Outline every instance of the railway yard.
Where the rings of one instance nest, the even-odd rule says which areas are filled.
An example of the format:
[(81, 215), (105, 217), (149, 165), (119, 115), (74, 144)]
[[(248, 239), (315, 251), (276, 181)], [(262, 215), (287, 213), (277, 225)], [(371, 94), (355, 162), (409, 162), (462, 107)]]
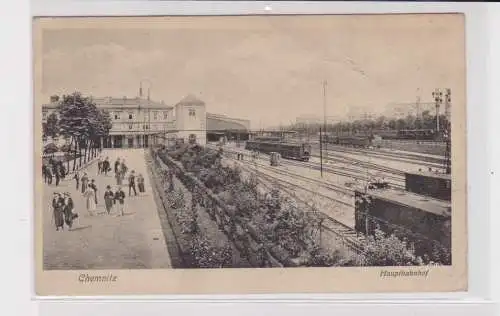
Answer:
[[(267, 189), (272, 187), (279, 188), (281, 192), (292, 197), (295, 202), (307, 207), (313, 212), (319, 212), (324, 216), (323, 229), (335, 237), (339, 237), (355, 251), (360, 249), (365, 235), (356, 228), (356, 192), (366, 192), (366, 187), (371, 183), (376, 182), (387, 183), (391, 190), (405, 193), (408, 199), (407, 208), (416, 209), (421, 209), (420, 204), (421, 196), (407, 192), (407, 185), (405, 181), (407, 173), (428, 172), (442, 174), (444, 169), (444, 157), (428, 154), (385, 149), (374, 149), (345, 147), (333, 144), (328, 144), (327, 149), (323, 148), (323, 156), (320, 155), (319, 146), (313, 145), (307, 161), (303, 161), (291, 159), (281, 159), (279, 165), (271, 166), (269, 153), (258, 152), (245, 149), (244, 145), (232, 143), (223, 144), (223, 164), (239, 166), (243, 174), (249, 175), (254, 174), (258, 180), (259, 185)], [(443, 207), (451, 207), (451, 202), (440, 200), (426, 195), (424, 203), (429, 203), (429, 208)], [(206, 146), (214, 149), (220, 148), (221, 144), (211, 143)], [(397, 223), (387, 223), (388, 225), (400, 225)]]

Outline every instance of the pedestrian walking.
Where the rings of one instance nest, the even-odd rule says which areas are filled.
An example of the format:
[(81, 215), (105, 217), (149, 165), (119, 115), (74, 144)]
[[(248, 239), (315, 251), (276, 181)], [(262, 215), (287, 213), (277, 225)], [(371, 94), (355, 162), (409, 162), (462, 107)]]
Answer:
[(53, 180), (53, 176), (51, 168), (48, 166), (47, 165), (46, 172), (47, 182), (50, 186), (51, 185)]
[(73, 213), (74, 205), (73, 201), (69, 193), (65, 191), (64, 196), (64, 212), (65, 222), (67, 226), (71, 229), (73, 224), (73, 222), (77, 217), (78, 219), (78, 214)]
[(139, 191), (140, 193), (144, 193), (145, 191), (144, 181), (144, 177), (141, 175), (143, 174), (139, 174), (137, 178), (137, 180)]
[(76, 189), (78, 192), (79, 188), (80, 180), (80, 175), (78, 171), (74, 174), (73, 178), (75, 181), (76, 185)]
[(118, 169), (115, 173), (116, 184), (120, 186), (121, 184), (122, 186), (122, 177), (121, 172), (119, 167)]
[(65, 179), (66, 175), (66, 167), (65, 169), (64, 165), (62, 161), (59, 161), (58, 164), (58, 169), (60, 173), (60, 177), (61, 179)]
[(86, 192), (89, 181), (89, 180), (88, 176), (86, 172), (84, 172), (84, 174), (81, 179), (81, 191), (83, 195)]
[(120, 163), (120, 159), (118, 157), (117, 160), (115, 162), (114, 166), (114, 170), (115, 174), (119, 172)]
[(106, 211), (108, 215), (110, 214), (113, 207), (115, 195), (112, 191), (111, 188), (112, 187), (108, 185), (104, 194), (104, 198)]
[(111, 170), (110, 168), (110, 164), (109, 159), (107, 156), (103, 162), (103, 171), (106, 176), (107, 176), (107, 173)]
[(103, 167), (103, 162), (101, 158), (98, 158), (98, 169), (97, 173), (98, 175), (102, 173)]
[(115, 196), (114, 198), (116, 207), (117, 205), (117, 210), (118, 216), (122, 216), (124, 215), (125, 201), (125, 192), (123, 191), (121, 186), (118, 186), (117, 191), (115, 192)]
[(92, 179), (90, 185), (89, 183), (89, 187), (91, 187), (93, 189), (94, 193), (94, 201), (97, 206), (98, 202), (97, 195), (98, 190), (95, 182), (95, 179)]
[(132, 170), (128, 178), (129, 194), (130, 197), (132, 189), (134, 191), (134, 195), (137, 196), (137, 194), (135, 182), (135, 172), (136, 171)]
[(60, 171), (57, 164), (54, 164), (53, 166), (53, 170), (56, 180), (56, 186), (58, 186), (60, 181)]
[(47, 167), (45, 163), (43, 163), (42, 166), (42, 173), (44, 181), (44, 183), (48, 183), (47, 171)]
[(89, 185), (84, 194), (84, 195), (86, 203), (86, 207), (89, 215), (93, 217), (93, 213), (96, 209), (95, 197), (95, 193), (94, 189), (90, 186)]
[(121, 179), (123, 180), (128, 170), (128, 168), (125, 163), (125, 159), (124, 161), (123, 159), (120, 165), (120, 167), (121, 171), (120, 169)]
[(64, 201), (60, 194), (56, 191), (53, 196), (52, 204), (53, 210), (53, 216), (56, 228), (56, 231), (59, 231), (59, 229), (64, 230)]

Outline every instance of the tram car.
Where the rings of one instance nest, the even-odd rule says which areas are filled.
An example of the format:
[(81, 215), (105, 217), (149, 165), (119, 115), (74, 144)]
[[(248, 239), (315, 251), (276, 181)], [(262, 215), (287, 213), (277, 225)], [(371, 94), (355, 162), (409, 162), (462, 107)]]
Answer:
[(393, 234), (401, 239), (405, 239), (414, 247), (416, 255), (422, 256), (438, 249), (451, 251), (451, 202), (432, 199), (414, 193), (387, 188), (389, 189), (373, 189), (366, 192), (355, 190), (355, 228), (357, 232), (366, 235), (374, 235), (376, 228), (388, 235)]
[(247, 150), (256, 151), (264, 153), (269, 154), (273, 152), (279, 153), (282, 158), (289, 159), (305, 161), (309, 161), (311, 152), (311, 148), (310, 144), (304, 143), (289, 143), (269, 141), (264, 141), (252, 140), (246, 142), (245, 149)]

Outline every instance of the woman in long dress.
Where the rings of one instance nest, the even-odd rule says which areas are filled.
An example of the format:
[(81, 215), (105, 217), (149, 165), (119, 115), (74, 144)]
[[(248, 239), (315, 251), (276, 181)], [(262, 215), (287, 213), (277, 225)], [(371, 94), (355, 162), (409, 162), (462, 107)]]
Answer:
[(86, 190), (84, 194), (84, 195), (86, 202), (87, 210), (90, 216), (92, 216), (94, 211), (96, 210), (95, 196), (95, 192), (93, 188), (89, 186)]
[(60, 194), (58, 193), (54, 193), (54, 196), (52, 201), (53, 211), (53, 215), (56, 228), (56, 231), (58, 231), (60, 227), (62, 231), (63, 229), (64, 231), (64, 201)]

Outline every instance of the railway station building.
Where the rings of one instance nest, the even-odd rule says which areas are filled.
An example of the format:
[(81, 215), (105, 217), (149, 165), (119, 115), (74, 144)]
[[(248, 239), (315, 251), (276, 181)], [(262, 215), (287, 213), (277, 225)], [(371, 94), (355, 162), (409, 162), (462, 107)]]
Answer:
[[(197, 143), (201, 145), (206, 144), (207, 140), (218, 139), (223, 136), (233, 139), (248, 140), (250, 121), (241, 119), (228, 117), (224, 115), (206, 113), (206, 103), (194, 95), (189, 94), (174, 105), (168, 105), (162, 101), (158, 102), (142, 97), (91, 97), (98, 108), (104, 109), (111, 115), (112, 127), (108, 137), (101, 140), (101, 147), (106, 148), (142, 148), (154, 144), (165, 143), (169, 139), (183, 139), (187, 142), (189, 138), (195, 138)], [(51, 98), (49, 103), (42, 105), (42, 122), (45, 123), (49, 115), (57, 110), (58, 102), (57, 98)]]

